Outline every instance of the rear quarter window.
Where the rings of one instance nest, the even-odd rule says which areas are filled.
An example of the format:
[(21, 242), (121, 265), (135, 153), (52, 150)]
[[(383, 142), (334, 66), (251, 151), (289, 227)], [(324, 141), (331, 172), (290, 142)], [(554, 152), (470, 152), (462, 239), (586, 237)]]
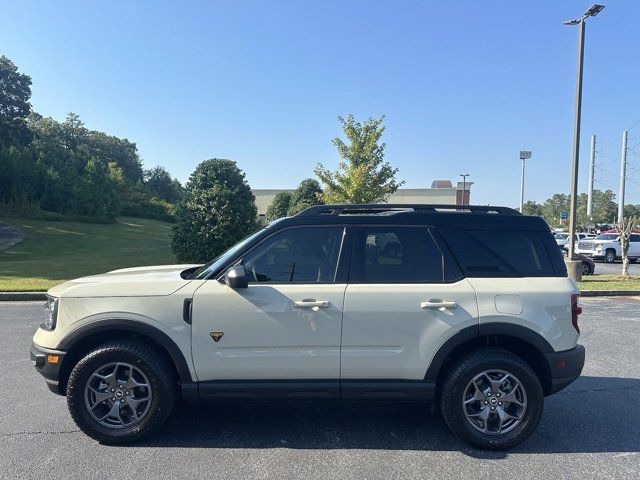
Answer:
[(443, 236), (466, 276), (473, 277), (544, 277), (556, 275), (540, 232), (534, 231), (482, 230), (464, 230), (452, 227), (440, 229)]

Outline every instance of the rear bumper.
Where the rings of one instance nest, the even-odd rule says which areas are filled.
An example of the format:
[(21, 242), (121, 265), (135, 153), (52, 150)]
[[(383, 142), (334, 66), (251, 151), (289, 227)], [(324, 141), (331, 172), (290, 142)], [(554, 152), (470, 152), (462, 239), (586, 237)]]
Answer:
[(58, 350), (49, 349), (33, 344), (32, 345), (30, 351), (31, 362), (39, 373), (44, 377), (48, 387), (53, 393), (60, 394), (58, 386), (61, 366), (66, 352)]
[(585, 360), (585, 348), (581, 345), (577, 345), (572, 349), (560, 352), (546, 353), (544, 354), (551, 373), (551, 383), (548, 395), (555, 393), (561, 390), (577, 379), (581, 375)]

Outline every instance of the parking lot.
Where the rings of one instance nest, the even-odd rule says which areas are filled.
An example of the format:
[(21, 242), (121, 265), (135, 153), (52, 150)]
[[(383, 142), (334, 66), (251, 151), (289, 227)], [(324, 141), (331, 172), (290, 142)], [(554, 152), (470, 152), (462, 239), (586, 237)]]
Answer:
[[(619, 275), (622, 269), (622, 265), (620, 261), (614, 263), (595, 262), (595, 275)], [(634, 264), (629, 264), (629, 271), (630, 275), (636, 276), (640, 275), (640, 263)]]
[(269, 404), (222, 403), (183, 407), (156, 436), (134, 446), (112, 447), (101, 445), (80, 433), (68, 414), (64, 397), (52, 395), (31, 365), (28, 352), (32, 334), (41, 320), (41, 303), (0, 303), (0, 347), (2, 352), (0, 402), (0, 478), (82, 478), (91, 479), (136, 478), (218, 478), (222, 479), (305, 478), (391, 479), (426, 478), (622, 478), (637, 479), (640, 468), (640, 299), (624, 297), (583, 299), (582, 342), (587, 347), (587, 363), (582, 377), (564, 391), (547, 399), (541, 426), (529, 441), (511, 451), (496, 453), (473, 450), (453, 437), (442, 421), (422, 405), (351, 405), (303, 403)]

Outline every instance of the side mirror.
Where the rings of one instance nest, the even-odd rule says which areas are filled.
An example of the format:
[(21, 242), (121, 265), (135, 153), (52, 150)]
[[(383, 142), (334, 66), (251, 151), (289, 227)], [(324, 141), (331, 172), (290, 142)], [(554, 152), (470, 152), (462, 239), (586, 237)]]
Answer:
[(228, 269), (225, 275), (226, 284), (233, 289), (248, 288), (248, 282), (245, 269), (243, 265), (236, 265), (238, 266), (233, 266)]

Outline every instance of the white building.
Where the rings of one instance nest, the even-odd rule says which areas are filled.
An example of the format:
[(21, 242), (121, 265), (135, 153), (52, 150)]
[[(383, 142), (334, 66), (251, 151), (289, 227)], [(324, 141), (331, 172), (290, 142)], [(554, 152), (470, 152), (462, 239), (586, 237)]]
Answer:
[[(435, 180), (432, 184), (431, 188), (400, 188), (393, 194), (389, 198), (387, 203), (402, 204), (441, 204), (445, 205), (464, 204), (470, 204), (470, 188), (474, 182), (466, 182), (465, 191), (463, 195), (463, 182), (458, 182), (455, 188), (450, 180)], [(288, 192), (292, 193), (295, 189), (254, 189), (252, 191), (255, 197), (255, 201), (259, 216), (264, 215), (268, 207), (271, 203), (278, 192)]]

